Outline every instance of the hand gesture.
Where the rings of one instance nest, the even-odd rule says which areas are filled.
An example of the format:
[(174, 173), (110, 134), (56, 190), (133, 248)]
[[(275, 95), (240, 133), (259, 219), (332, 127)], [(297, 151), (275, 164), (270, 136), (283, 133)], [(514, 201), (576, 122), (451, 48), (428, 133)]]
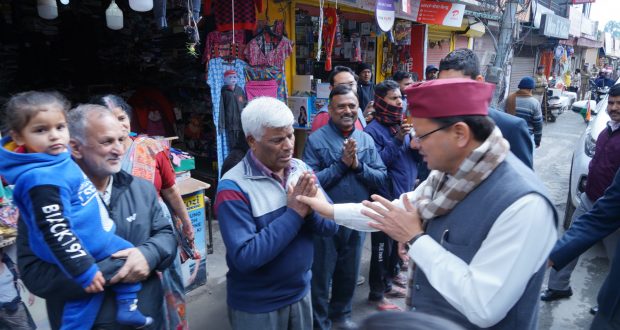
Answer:
[(369, 226), (382, 231), (398, 242), (405, 243), (419, 233), (423, 231), (421, 221), (416, 208), (410, 202), (407, 195), (403, 196), (403, 202), (405, 209), (399, 208), (383, 197), (376, 195), (371, 196), (375, 203), (364, 201), (362, 204), (373, 211), (370, 211), (365, 209), (360, 212), (373, 220), (377, 223), (369, 222)]
[(374, 101), (370, 101), (366, 106), (363, 112), (363, 116), (368, 124), (370, 122), (374, 119), (375, 108), (374, 110)]
[(325, 196), (321, 190), (318, 190), (315, 196), (298, 196), (297, 199), (298, 201), (307, 205), (311, 208), (321, 216), (325, 218), (332, 219), (334, 218), (334, 210), (333, 205), (328, 202)]
[(296, 212), (303, 218), (310, 214), (312, 210), (309, 206), (301, 202), (297, 198), (297, 196), (303, 196), (314, 197), (317, 193), (318, 188), (317, 187), (313, 176), (311, 172), (304, 172), (300, 177), (297, 183), (294, 187), (289, 185), (287, 189), (287, 206), (292, 209)]
[(97, 272), (91, 283), (88, 287), (85, 288), (85, 292), (90, 293), (96, 293), (104, 291), (103, 287), (105, 283), (105, 280), (103, 276), (101, 271), (97, 271)]
[(398, 133), (397, 131), (396, 137), (398, 140), (402, 142), (403, 141), (405, 136), (410, 133), (412, 126), (412, 125), (407, 123), (403, 123), (399, 128)]

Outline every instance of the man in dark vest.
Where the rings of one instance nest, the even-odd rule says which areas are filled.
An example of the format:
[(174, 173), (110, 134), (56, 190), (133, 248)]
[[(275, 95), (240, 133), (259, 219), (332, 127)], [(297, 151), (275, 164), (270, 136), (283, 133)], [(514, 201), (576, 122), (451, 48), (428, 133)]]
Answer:
[(372, 196), (374, 203), (328, 205), (321, 197), (301, 198), (320, 214), (336, 219), (336, 223), (360, 230), (381, 230), (400, 243), (402, 255), (412, 259), (416, 266), (411, 283), (409, 304), (412, 311), (441, 316), (469, 328), (518, 329), (537, 329), (539, 292), (543, 278), (546, 259), (556, 240), (557, 213), (546, 195), (544, 186), (531, 169), (509, 152), (509, 145), (488, 116), (488, 106), (494, 90), (493, 85), (468, 79), (440, 79), (412, 86), (406, 90), (413, 121), (413, 138), (417, 143), (421, 154), (432, 171), (428, 178), (414, 190), (391, 202), (377, 195)]

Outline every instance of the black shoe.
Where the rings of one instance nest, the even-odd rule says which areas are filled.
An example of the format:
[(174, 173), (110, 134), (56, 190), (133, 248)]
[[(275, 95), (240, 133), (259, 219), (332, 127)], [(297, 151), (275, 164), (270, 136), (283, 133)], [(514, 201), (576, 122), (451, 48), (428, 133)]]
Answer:
[(541, 295), (541, 300), (544, 301), (554, 301), (560, 299), (568, 298), (572, 296), (572, 289), (570, 288), (566, 290), (560, 290), (548, 289), (542, 292)]
[(350, 319), (346, 318), (348, 319), (341, 320), (343, 321), (332, 322), (332, 329), (338, 330), (343, 329), (341, 330), (358, 329), (358, 325)]
[(596, 315), (598, 313), (599, 307), (600, 306), (594, 306), (590, 308), (589, 313), (593, 315)]

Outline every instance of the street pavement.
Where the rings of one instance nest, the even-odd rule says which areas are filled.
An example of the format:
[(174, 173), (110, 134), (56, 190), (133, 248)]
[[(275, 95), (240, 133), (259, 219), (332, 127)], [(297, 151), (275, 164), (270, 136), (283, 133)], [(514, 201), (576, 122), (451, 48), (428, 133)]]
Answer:
[[(574, 294), (572, 298), (549, 303), (541, 302), (539, 316), (539, 330), (559, 330), (588, 329), (592, 318), (588, 311), (590, 307), (596, 304), (596, 295), (608, 270), (608, 262), (602, 246), (595, 246), (582, 256), (571, 281)], [(544, 126), (541, 147), (535, 151), (535, 170), (550, 192), (550, 196), (560, 215), (560, 224), (563, 218), (568, 188), (568, 182), (572, 152), (577, 141), (586, 126), (580, 116), (569, 111), (559, 116), (555, 123), (549, 123)], [(188, 294), (188, 316), (191, 329), (202, 329), (225, 330), (230, 329), (227, 318), (226, 295), (226, 276), (225, 248), (221, 239), (216, 221), (214, 225), (214, 254), (209, 255), (207, 260), (208, 282), (205, 286), (196, 289)], [(353, 302), (353, 320), (358, 322), (376, 311), (367, 304), (368, 286), (367, 282), (357, 288)], [(40, 329), (49, 329), (45, 317), (45, 312), (42, 300), (37, 298), (37, 303), (31, 309)], [(365, 242), (361, 265), (361, 274), (367, 278), (368, 274), (370, 251), (370, 235)], [(404, 308), (404, 298), (393, 301)]]

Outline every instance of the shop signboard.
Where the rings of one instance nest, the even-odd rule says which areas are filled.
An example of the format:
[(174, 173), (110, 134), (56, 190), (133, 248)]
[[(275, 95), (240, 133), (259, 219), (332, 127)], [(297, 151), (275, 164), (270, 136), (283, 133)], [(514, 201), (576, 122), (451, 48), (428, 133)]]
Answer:
[(455, 27), (460, 27), (462, 22), (465, 10), (465, 5), (453, 3), (427, 0), (414, 0), (412, 6), (412, 14), (417, 22), (427, 24), (448, 26)]
[(553, 14), (543, 14), (542, 17), (540, 29), (540, 33), (545, 36), (555, 38), (564, 39), (568, 39), (569, 35), (570, 25), (569, 19)]
[(394, 0), (378, 0), (376, 6), (376, 10), (375, 15), (378, 26), (382, 31), (387, 32), (391, 30), (394, 24), (395, 20), (395, 13)]
[(554, 14), (554, 12), (550, 9), (540, 4), (539, 5), (539, 1), (534, 1), (536, 2), (532, 2), (532, 10), (534, 13), (534, 24), (533, 24), (535, 28), (539, 29), (540, 27), (542, 16), (544, 14)]

